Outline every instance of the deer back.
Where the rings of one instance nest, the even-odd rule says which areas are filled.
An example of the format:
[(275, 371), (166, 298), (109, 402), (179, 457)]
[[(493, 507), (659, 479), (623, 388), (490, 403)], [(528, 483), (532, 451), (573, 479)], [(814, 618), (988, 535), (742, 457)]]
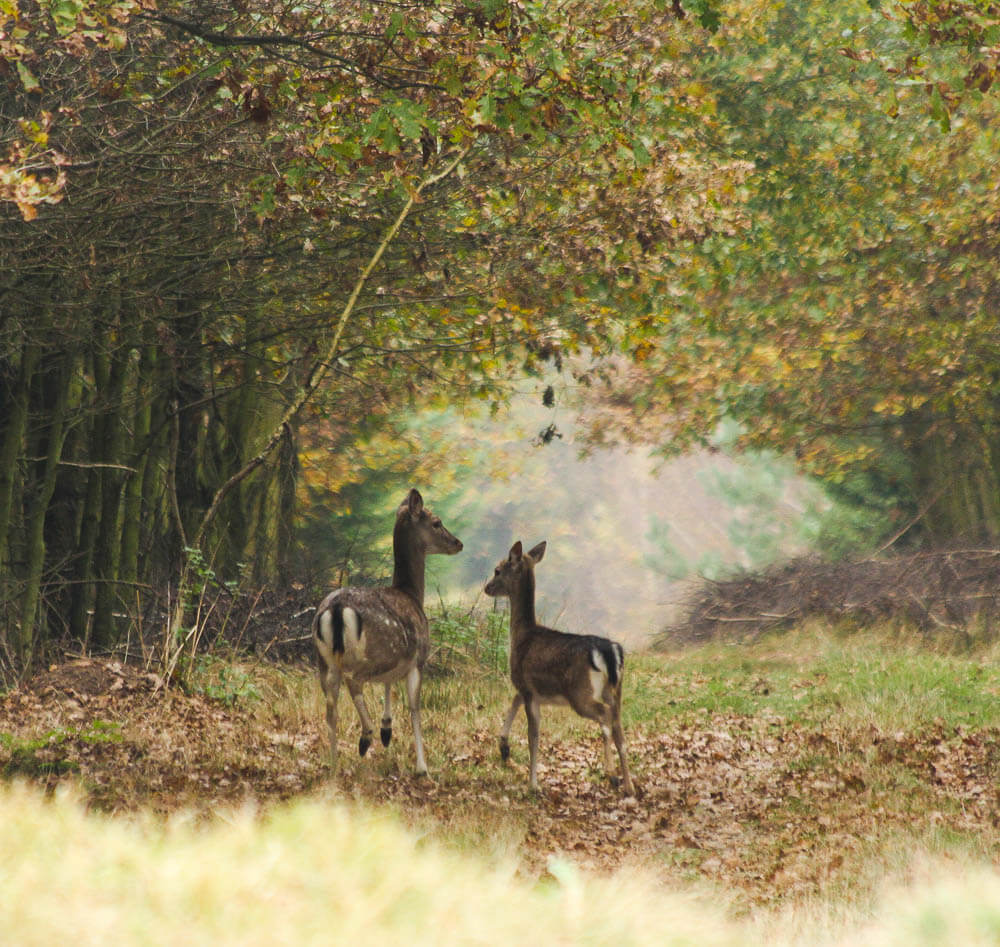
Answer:
[(519, 691), (534, 693), (544, 699), (554, 699), (566, 695), (568, 689), (590, 691), (596, 700), (602, 700), (606, 685), (616, 690), (620, 683), (625, 654), (620, 644), (599, 636), (570, 634), (537, 625), (514, 643), (511, 656), (511, 681)]
[(362, 681), (394, 680), (402, 676), (412, 666), (423, 667), (429, 652), (429, 632), (427, 619), (421, 606), (411, 595), (394, 588), (349, 587), (334, 591), (321, 603), (314, 621), (314, 635), (320, 655), (328, 665), (339, 659), (343, 673)]

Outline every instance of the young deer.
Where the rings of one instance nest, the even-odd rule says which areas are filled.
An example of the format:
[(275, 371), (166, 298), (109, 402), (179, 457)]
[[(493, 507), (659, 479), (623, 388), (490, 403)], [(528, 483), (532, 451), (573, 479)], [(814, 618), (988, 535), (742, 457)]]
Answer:
[(524, 705), (527, 717), (530, 755), (530, 787), (537, 790), (537, 756), (541, 703), (569, 704), (580, 716), (599, 722), (604, 740), (605, 769), (614, 784), (610, 743), (613, 738), (619, 756), (624, 792), (632, 794), (633, 786), (626, 758), (620, 715), (624, 652), (620, 645), (600, 636), (568, 634), (539, 625), (535, 618), (535, 588), (534, 567), (543, 557), (547, 543), (541, 542), (525, 555), (519, 540), (496, 568), (484, 591), (491, 596), (508, 596), (510, 601), (510, 661), (511, 679), (517, 691), (503, 723), (500, 739), (501, 758), (505, 761), (509, 758), (509, 733), (519, 706)]
[(417, 774), (427, 773), (420, 723), (420, 696), (422, 669), (429, 652), (429, 625), (423, 609), (425, 585), (425, 561), (427, 554), (457, 554), (464, 545), (445, 528), (440, 519), (424, 506), (419, 491), (411, 489), (397, 512), (393, 536), (394, 569), (391, 587), (344, 587), (329, 594), (318, 607), (312, 626), (319, 662), (319, 672), (326, 705), (326, 717), (330, 733), (332, 765), (336, 768), (339, 690), (343, 679), (346, 683), (362, 724), (359, 752), (363, 757), (372, 743), (372, 725), (364, 702), (363, 685), (370, 682), (384, 684), (384, 708), (380, 733), (382, 744), (388, 746), (392, 737), (391, 685), (404, 677), (414, 736)]

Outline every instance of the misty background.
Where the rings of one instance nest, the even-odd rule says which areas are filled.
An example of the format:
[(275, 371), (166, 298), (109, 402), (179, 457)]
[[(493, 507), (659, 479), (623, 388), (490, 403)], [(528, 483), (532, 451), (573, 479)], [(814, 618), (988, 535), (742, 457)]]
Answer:
[[(391, 573), (391, 529), (395, 510), (411, 484), (466, 547), (458, 557), (428, 557), (427, 604), (466, 609), (500, 607), (481, 591), (496, 564), (517, 539), (528, 549), (544, 539), (549, 545), (537, 572), (536, 608), (539, 621), (562, 630), (606, 635), (635, 650), (678, 619), (684, 596), (694, 582), (761, 567), (816, 547), (832, 505), (819, 488), (794, 473), (791, 465), (775, 454), (735, 455), (727, 450), (732, 431), (721, 430), (711, 448), (667, 460), (639, 447), (588, 448), (576, 425), (581, 397), (569, 378), (524, 378), (505, 406), (469, 405), (420, 412), (398, 430), (367, 446), (374, 460), (333, 498), (314, 498), (304, 529), (314, 569), (334, 584), (383, 582)], [(551, 385), (556, 397), (542, 398)]]

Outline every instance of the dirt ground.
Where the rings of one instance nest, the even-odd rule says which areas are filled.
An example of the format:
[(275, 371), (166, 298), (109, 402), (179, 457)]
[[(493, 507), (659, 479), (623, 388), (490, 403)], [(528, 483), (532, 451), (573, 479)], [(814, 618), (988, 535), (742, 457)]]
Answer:
[[(285, 800), (318, 794), (390, 807), (404, 819), (462, 845), (476, 845), (475, 833), (515, 842), (521, 871), (544, 878), (549, 857), (560, 854), (599, 871), (635, 863), (673, 877), (705, 879), (738, 889), (749, 903), (769, 903), (797, 894), (812, 896), (831, 884), (851, 885), (870, 855), (900, 833), (947, 833), (979, 839), (995, 852), (1000, 808), (1000, 729), (971, 732), (939, 726), (919, 734), (846, 733), (831, 727), (816, 732), (776, 718), (714, 715), (658, 733), (635, 730), (629, 734), (629, 755), (639, 788), (635, 798), (623, 798), (598, 773), (599, 741), (546, 742), (539, 795), (527, 792), (523, 759), (506, 768), (498, 762), (494, 732), (474, 731), (461, 746), (452, 747), (433, 778), (418, 778), (408, 771), (409, 734), (400, 734), (406, 752), (373, 751), (367, 759), (344, 767), (331, 788), (323, 720), (285, 721), (231, 706), (224, 700), (164, 687), (158, 676), (112, 661), (80, 659), (51, 667), (24, 687), (0, 698), (0, 774), (48, 787), (73, 781), (94, 808), (118, 814), (146, 809), (165, 814), (186, 810), (209, 817), (214, 811), (250, 801), (262, 809)], [(525, 747), (514, 743), (515, 760), (526, 755)]]

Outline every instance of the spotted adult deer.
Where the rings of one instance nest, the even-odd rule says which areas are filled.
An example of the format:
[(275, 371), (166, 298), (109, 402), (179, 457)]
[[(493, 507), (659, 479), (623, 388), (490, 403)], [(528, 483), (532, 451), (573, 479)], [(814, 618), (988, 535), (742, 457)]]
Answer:
[(344, 587), (333, 592), (322, 601), (313, 620), (313, 634), (318, 653), (320, 680), (324, 694), (333, 768), (337, 763), (338, 698), (342, 680), (346, 683), (361, 722), (360, 755), (364, 757), (372, 741), (372, 724), (365, 705), (363, 684), (379, 683), (384, 685), (384, 707), (380, 735), (383, 746), (388, 746), (392, 737), (391, 685), (404, 677), (414, 736), (417, 774), (427, 773), (420, 722), (420, 695), (423, 667), (429, 652), (429, 626), (423, 607), (425, 584), (425, 561), (427, 554), (457, 554), (464, 545), (444, 527), (440, 519), (425, 507), (420, 493), (412, 488), (397, 511), (393, 537), (394, 569), (391, 587)]
[(601, 636), (568, 634), (539, 625), (535, 617), (535, 586), (534, 567), (543, 557), (547, 543), (541, 542), (525, 555), (520, 540), (500, 562), (485, 587), (486, 594), (496, 597), (506, 595), (510, 601), (510, 668), (512, 681), (517, 691), (503, 723), (500, 739), (501, 759), (509, 759), (509, 733), (518, 709), (524, 704), (528, 725), (530, 760), (530, 787), (537, 790), (537, 765), (540, 707), (544, 703), (569, 704), (580, 716), (596, 721), (602, 729), (606, 772), (615, 785), (610, 746), (612, 737), (619, 756), (622, 786), (627, 794), (632, 794), (633, 786), (626, 757), (620, 716), (624, 653), (621, 645)]

